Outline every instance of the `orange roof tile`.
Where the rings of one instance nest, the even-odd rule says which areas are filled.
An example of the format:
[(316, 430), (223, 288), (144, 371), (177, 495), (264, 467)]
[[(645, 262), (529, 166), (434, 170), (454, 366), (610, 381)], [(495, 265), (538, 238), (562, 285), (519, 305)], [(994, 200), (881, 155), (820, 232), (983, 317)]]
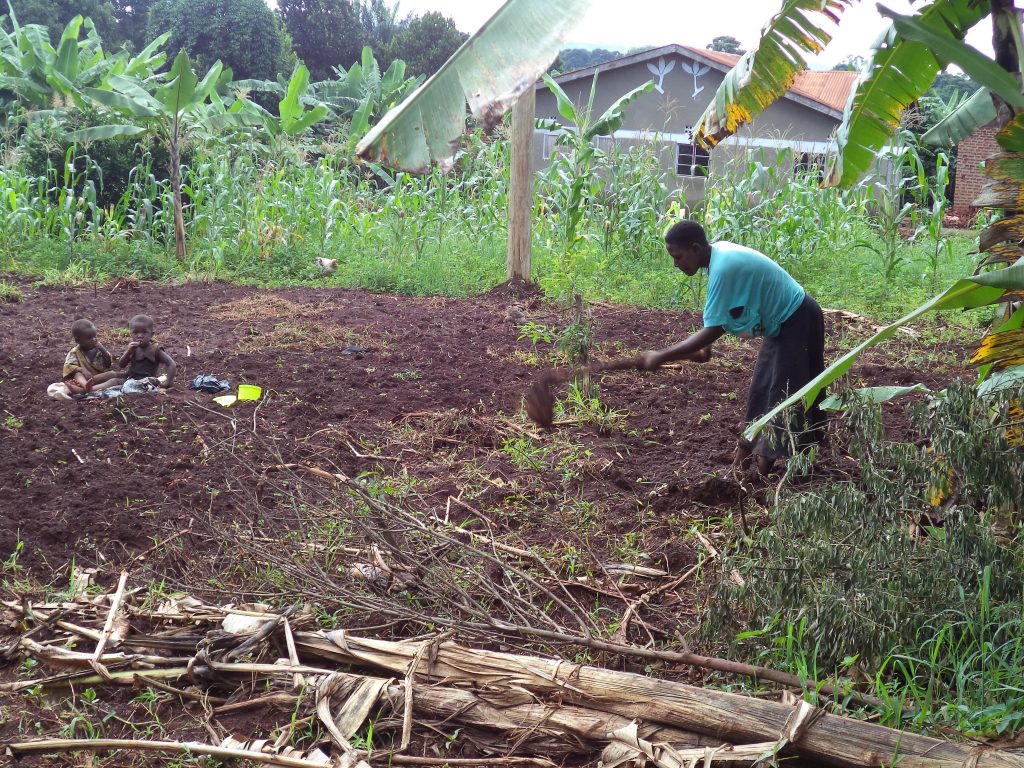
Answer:
[[(791, 92), (812, 100), (840, 112), (844, 110), (850, 94), (859, 76), (857, 71), (822, 71), (806, 70), (798, 74)], [(729, 68), (733, 67), (740, 57), (734, 54), (706, 49), (701, 49), (682, 45), (686, 49)]]

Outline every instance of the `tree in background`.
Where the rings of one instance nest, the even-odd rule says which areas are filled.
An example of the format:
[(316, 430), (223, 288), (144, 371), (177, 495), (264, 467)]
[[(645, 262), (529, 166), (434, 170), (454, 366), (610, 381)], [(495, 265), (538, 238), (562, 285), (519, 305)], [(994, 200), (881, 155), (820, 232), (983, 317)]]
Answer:
[(429, 12), (419, 17), (413, 17), (403, 23), (386, 48), (385, 60), (387, 64), (399, 58), (406, 62), (406, 70), (411, 76), (422, 75), (430, 76), (435, 73), (462, 44), (469, 35), (459, 31), (452, 20), (437, 12)]
[(333, 77), (333, 66), (346, 66), (360, 60), (363, 46), (369, 42), (367, 32), (363, 25), (363, 12), (358, 4), (349, 0), (278, 0), (277, 11), (291, 37), (297, 57), (308, 67), (312, 81), (325, 80)]
[(861, 71), (866, 63), (866, 58), (861, 55), (849, 54), (832, 67), (833, 71)]
[(113, 12), (121, 39), (130, 45), (133, 51), (141, 51), (149, 41), (147, 37), (147, 26), (149, 12), (154, 0), (112, 0)]
[(172, 53), (183, 49), (197, 60), (201, 69), (208, 69), (218, 59), (239, 78), (274, 79), (281, 72), (289, 73), (292, 59), (283, 30), (274, 14), (262, 0), (155, 0), (150, 11), (147, 27), (150, 39), (168, 31), (171, 35), (166, 49)]
[[(38, 24), (48, 28), (52, 42), (56, 43), (62, 31), (70, 20), (79, 15), (92, 20), (106, 50), (116, 50), (124, 39), (119, 30), (115, 14), (115, 9), (111, 0), (10, 0), (10, 5), (20, 25)], [(7, 5), (6, 0), (0, 4), (0, 14), (6, 13)]]
[(739, 55), (743, 55), (746, 51), (740, 47), (740, 43), (736, 38), (727, 35), (715, 36), (711, 43), (706, 46), (707, 49), (722, 52)]
[[(407, 25), (410, 20), (408, 16), (401, 20), (398, 15), (399, 3), (389, 6), (385, 0), (366, 0), (359, 6), (360, 14), (360, 24), (366, 35), (368, 42), (378, 55), (386, 53), (396, 34)], [(400, 58), (400, 53), (392, 58)]]
[(591, 50), (580, 48), (567, 48), (560, 51), (556, 64), (558, 72), (567, 72), (599, 64), (623, 56), (620, 51), (597, 48)]
[(946, 72), (940, 72), (926, 95), (940, 99), (947, 104), (951, 102), (954, 96), (962, 99), (978, 90), (979, 85), (966, 75)]

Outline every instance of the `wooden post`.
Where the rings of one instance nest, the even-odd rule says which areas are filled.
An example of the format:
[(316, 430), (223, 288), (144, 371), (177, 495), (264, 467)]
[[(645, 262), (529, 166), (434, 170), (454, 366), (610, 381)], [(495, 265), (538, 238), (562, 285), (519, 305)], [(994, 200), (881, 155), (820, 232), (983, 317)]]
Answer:
[(533, 180), (532, 167), (535, 103), (535, 91), (531, 86), (515, 103), (512, 113), (512, 127), (510, 185), (508, 197), (508, 232), (507, 275), (509, 279), (520, 279), (529, 281), (531, 276), (531, 241), (533, 194)]

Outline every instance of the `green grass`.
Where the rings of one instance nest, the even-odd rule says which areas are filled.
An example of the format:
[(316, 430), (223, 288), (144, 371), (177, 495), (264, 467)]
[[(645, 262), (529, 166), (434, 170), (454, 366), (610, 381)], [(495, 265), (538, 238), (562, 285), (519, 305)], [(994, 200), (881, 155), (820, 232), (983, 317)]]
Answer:
[[(356, 288), (410, 295), (473, 296), (505, 280), (508, 168), (507, 143), (473, 136), (454, 171), (447, 175), (376, 177), (338, 157), (264, 167), (264, 161), (234, 145), (198, 147), (184, 179), (188, 252), (182, 264), (174, 259), (167, 182), (150, 177), (131, 186), (116, 205), (106, 208), (87, 205), (70, 220), (52, 202), (69, 196), (56, 175), (44, 184), (13, 169), (0, 170), (0, 192), (8, 201), (0, 247), (0, 270), (35, 277), (47, 284), (73, 286), (128, 275), (147, 280), (227, 280), (266, 287), (311, 285)], [(895, 273), (886, 281), (881, 235), (871, 231), (872, 191), (820, 190), (812, 179), (786, 172), (787, 158), (766, 167), (763, 158), (751, 157), (709, 182), (706, 201), (690, 214), (702, 218), (711, 236), (759, 248), (790, 271), (824, 306), (847, 309), (881, 321), (892, 319), (973, 269), (972, 235), (957, 236), (932, 275), (931, 244), (896, 242)], [(535, 197), (533, 275), (550, 298), (567, 301), (580, 292), (586, 299), (674, 309), (700, 309), (703, 277), (688, 279), (673, 267), (661, 244), (661, 230), (679, 215), (686, 201), (675, 199), (644, 149), (622, 155), (597, 155), (588, 192), (573, 204), (583, 212), (578, 224), (565, 223), (560, 177), (552, 170), (538, 175)], [(317, 257), (337, 259), (337, 271), (326, 276), (315, 267)], [(88, 178), (88, 170), (75, 182), (91, 196), (101, 180)]]
[[(102, 247), (88, 240), (77, 244), (73, 255), (46, 237), (0, 244), (0, 270), (36, 278), (46, 285), (79, 286), (123, 276), (152, 280), (179, 280), (215, 277), (263, 287), (323, 286), (365, 289), (396, 294), (470, 296), (487, 290), (505, 279), (505, 239), (481, 242), (455, 237), (421, 252), (383, 260), (380, 253), (360, 242), (340, 239), (326, 251), (295, 245), (277, 247), (266, 261), (246, 262), (233, 269), (202, 270), (209, 259), (202, 253), (203, 243), (192, 243), (191, 264), (177, 264), (169, 248), (147, 241), (120, 241)], [(816, 252), (786, 264), (788, 271), (825, 307), (849, 310), (881, 322), (891, 321), (934, 295), (933, 281), (940, 289), (973, 270), (976, 258), (971, 252), (973, 237), (958, 234), (953, 257), (942, 264), (935, 282), (927, 272), (927, 255), (922, 247), (906, 246), (906, 262), (889, 284), (880, 279), (878, 257), (866, 248), (842, 252)], [(704, 283), (700, 276), (690, 279), (674, 268), (666, 253), (635, 258), (581, 249), (573, 256), (571, 272), (564, 272), (561, 257), (538, 242), (534, 249), (534, 277), (550, 296), (566, 298), (575, 290), (591, 300), (662, 308), (700, 310)], [(319, 272), (314, 261), (321, 252), (338, 259), (337, 271), (327, 276)], [(0, 301), (18, 301), (22, 292), (12, 283), (0, 280)], [(969, 317), (956, 312), (948, 316), (958, 325), (970, 324)]]
[(16, 285), (5, 280), (0, 280), (0, 303), (16, 303), (23, 299), (23, 293)]

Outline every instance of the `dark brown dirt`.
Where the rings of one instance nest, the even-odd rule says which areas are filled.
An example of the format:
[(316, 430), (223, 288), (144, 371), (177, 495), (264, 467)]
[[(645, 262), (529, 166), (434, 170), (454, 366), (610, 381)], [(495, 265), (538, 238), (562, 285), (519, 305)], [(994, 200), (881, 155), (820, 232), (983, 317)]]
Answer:
[[(554, 361), (553, 345), (524, 340), (509, 318), (513, 305), (531, 322), (563, 327), (569, 314), (524, 285), (506, 285), (471, 300), (405, 298), (340, 290), (265, 290), (220, 284), (175, 286), (125, 285), (73, 290), (41, 288), (11, 277), (23, 288), (25, 300), (0, 307), (0, 563), (21, 545), (18, 577), (66, 586), (71, 567), (97, 567), (106, 587), (124, 565), (142, 582), (154, 575), (214, 600), (203, 575), (229, 567), (217, 545), (218, 529), (242, 520), (265, 527), (266, 542), (278, 542), (289, 518), (281, 491), (303, 503), (316, 491), (288, 480), (264, 482), (282, 463), (365, 476), (396, 499), (410, 493), (456, 520), (469, 507), (485, 515), (494, 535), (516, 535), (514, 543), (550, 554), (553, 567), (572, 577), (570, 550), (581, 544), (603, 562), (635, 562), (680, 573), (698, 560), (688, 530), (695, 520), (719, 520), (763, 500), (776, 483), (747, 478), (742, 486), (726, 474), (758, 345), (721, 341), (711, 362), (658, 373), (616, 372), (596, 376), (600, 402), (612, 415), (584, 422), (558, 411), (552, 430), (542, 431), (524, 418), (523, 395)], [(126, 321), (140, 311), (154, 316), (159, 341), (180, 364), (175, 387), (164, 396), (126, 398), (116, 402), (65, 403), (46, 399), (46, 385), (59, 378), (73, 320), (86, 316), (98, 325), (101, 341), (117, 356), (124, 350)], [(596, 330), (595, 364), (673, 342), (699, 327), (700, 315), (601, 305), (592, 309)], [(858, 385), (925, 383), (934, 387), (965, 373), (958, 350), (931, 348), (925, 376), (910, 361), (922, 359), (920, 346), (905, 340), (867, 355), (851, 376)], [(66, 704), (19, 697), (0, 704), (0, 740), (61, 732)], [(223, 409), (186, 386), (200, 372), (263, 387), (263, 401)], [(198, 715), (174, 701), (160, 710), (168, 733), (204, 739)], [(132, 692), (106, 692), (94, 719), (115, 705), (124, 722), (152, 721)], [(829, 478), (856, 470), (835, 443), (821, 453), (820, 474)], [(266, 732), (288, 712), (225, 723), (239, 733)], [(662, 601), (678, 620), (694, 616), (696, 596), (681, 591)], [(829, 321), (829, 343), (861, 338), (868, 329)], [(17, 679), (18, 667), (0, 664), (0, 680)], [(891, 428), (904, 429), (902, 417), (892, 408)], [(567, 385), (558, 384), (553, 393), (564, 401)], [(0, 628), (0, 647), (12, 636)], [(121, 735), (115, 723), (104, 735)]]
[[(503, 290), (470, 300), (407, 298), (339, 290), (265, 290), (227, 285), (143, 286), (133, 290), (36, 288), (24, 283), (24, 301), (0, 305), (0, 440), (0, 557), (12, 552), (19, 538), (23, 543), (22, 563), (55, 572), (74, 558), (79, 565), (115, 564), (154, 546), (163, 532), (186, 529), (190, 518), (208, 510), (229, 521), (250, 498), (244, 480), (207, 458), (226, 446), (254, 450), (238, 424), (269, 440), (275, 455), (246, 455), (256, 470), (281, 462), (301, 462), (354, 474), (364, 471), (410, 476), (427, 498), (463, 494), (479, 508), (499, 508), (515, 494), (532, 495), (525, 515), (542, 538), (545, 520), (569, 497), (554, 458), (570, 456), (582, 475), (576, 490), (595, 504), (600, 525), (611, 533), (639, 532), (667, 545), (674, 537), (668, 523), (735, 504), (733, 484), (718, 477), (729, 463), (757, 345), (721, 342), (711, 363), (651, 374), (623, 372), (599, 376), (601, 402), (623, 416), (611, 425), (563, 425), (543, 434), (522, 417), (522, 396), (545, 367), (536, 365), (536, 351), (550, 364), (551, 346), (524, 341), (506, 316), (511, 301)], [(180, 365), (175, 387), (165, 396), (125, 398), (117, 402), (62, 403), (45, 398), (46, 385), (58, 378), (73, 319), (87, 316), (97, 324), (101, 339), (116, 357), (127, 343), (120, 329), (139, 311), (154, 316), (159, 340)], [(594, 308), (599, 358), (616, 357), (675, 341), (699, 326), (699, 315), (600, 305)], [(199, 372), (263, 386), (264, 401), (222, 410), (207, 395), (188, 391), (187, 382)], [(927, 375), (889, 362), (876, 351), (854, 373), (864, 384), (940, 383), (956, 371), (932, 368)], [(472, 420), (503, 414), (523, 437), (550, 451), (544, 471), (530, 468), (531, 457), (513, 461), (507, 435), (495, 436)], [(530, 321), (560, 326), (566, 321), (560, 310), (534, 296), (524, 309)], [(458, 470), (469, 461), (481, 466), (489, 481), (473, 489)], [(428, 443), (410, 444), (410, 434), (436, 434)], [(342, 354), (345, 347), (364, 348), (364, 353)]]

